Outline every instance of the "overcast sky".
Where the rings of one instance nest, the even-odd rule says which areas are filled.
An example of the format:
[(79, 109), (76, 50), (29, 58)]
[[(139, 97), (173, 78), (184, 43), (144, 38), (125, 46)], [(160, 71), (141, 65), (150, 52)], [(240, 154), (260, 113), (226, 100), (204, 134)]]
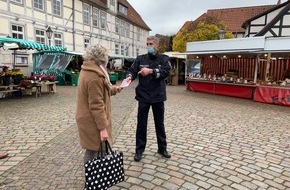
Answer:
[[(209, 9), (218, 9), (227, 8), (242, 7), (253, 6), (270, 5), (277, 4), (278, 0), (178, 0), (127, 0), (134, 8), (138, 12), (145, 22), (151, 29), (150, 35), (155, 35), (156, 33), (166, 35), (172, 35), (176, 33), (183, 25), (187, 21), (195, 20)], [(288, 0), (281, 0), (282, 4)]]

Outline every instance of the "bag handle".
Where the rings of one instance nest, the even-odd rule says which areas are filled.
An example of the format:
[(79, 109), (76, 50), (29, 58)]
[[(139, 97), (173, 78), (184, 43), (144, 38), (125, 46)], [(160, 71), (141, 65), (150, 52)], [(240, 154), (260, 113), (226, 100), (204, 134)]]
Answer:
[(101, 158), (103, 158), (104, 154), (103, 156), (103, 151), (102, 140), (100, 143), (100, 148), (98, 152), (98, 155), (97, 156)]
[(107, 155), (108, 154), (112, 154), (113, 151), (108, 141), (109, 140), (105, 140), (106, 150)]
[(100, 144), (100, 148), (98, 152), (98, 156), (100, 156), (102, 158), (105, 156), (103, 150), (103, 144), (104, 142), (105, 144), (106, 152), (104, 152), (108, 155), (109, 154), (113, 156), (115, 156), (111, 153), (113, 153), (113, 151), (111, 147), (109, 142), (107, 141), (109, 140), (106, 140), (103, 142), (101, 140)]

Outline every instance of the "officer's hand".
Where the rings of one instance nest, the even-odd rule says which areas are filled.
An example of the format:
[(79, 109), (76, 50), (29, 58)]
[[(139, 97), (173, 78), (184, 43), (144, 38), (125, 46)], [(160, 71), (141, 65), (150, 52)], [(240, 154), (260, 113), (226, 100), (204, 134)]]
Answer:
[(132, 81), (132, 78), (130, 76), (124, 79), (129, 85)]
[(146, 76), (152, 74), (153, 73), (153, 69), (147, 68), (143, 68), (137, 73), (140, 74), (143, 76)]

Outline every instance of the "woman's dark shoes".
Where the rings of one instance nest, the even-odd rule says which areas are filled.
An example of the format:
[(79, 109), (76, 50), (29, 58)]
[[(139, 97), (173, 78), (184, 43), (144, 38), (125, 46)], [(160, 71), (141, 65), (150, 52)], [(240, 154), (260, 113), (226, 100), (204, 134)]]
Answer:
[(160, 151), (158, 149), (158, 153), (164, 157), (167, 158), (171, 158), (171, 156), (166, 150)]
[(137, 163), (138, 162), (141, 160), (142, 154), (136, 153), (134, 157), (134, 159)]

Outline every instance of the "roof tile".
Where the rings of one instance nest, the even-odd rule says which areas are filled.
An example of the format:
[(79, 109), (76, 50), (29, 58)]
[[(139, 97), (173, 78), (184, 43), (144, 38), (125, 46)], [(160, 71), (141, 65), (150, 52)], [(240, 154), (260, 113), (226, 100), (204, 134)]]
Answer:
[(118, 4), (119, 3), (123, 5), (128, 8), (128, 10), (127, 15), (119, 14), (118, 15), (122, 17), (123, 17), (129, 21), (130, 21), (142, 28), (147, 30), (151, 31), (151, 30), (148, 26), (144, 21), (142, 18), (137, 12), (130, 4), (127, 0), (118, 0)]
[(228, 28), (228, 29), (234, 33), (239, 33), (244, 32), (245, 29), (242, 28), (242, 24), (247, 20), (255, 16), (276, 6), (277, 5), (264, 5), (266, 6), (261, 6), (241, 7), (236, 8), (216, 9), (211, 9), (207, 11), (207, 13), (202, 14), (200, 17), (193, 21), (189, 21), (185, 22), (185, 23), (180, 30), (185, 27), (195, 24), (209, 16), (211, 17), (215, 17), (219, 19), (224, 21), (224, 22)]

